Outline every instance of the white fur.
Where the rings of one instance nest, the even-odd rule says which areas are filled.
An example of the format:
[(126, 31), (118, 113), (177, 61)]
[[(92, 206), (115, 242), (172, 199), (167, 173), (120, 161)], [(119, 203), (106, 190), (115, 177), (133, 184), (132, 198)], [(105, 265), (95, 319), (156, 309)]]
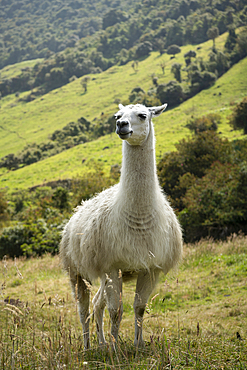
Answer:
[(123, 309), (122, 302), (122, 275), (134, 273), (138, 275), (134, 305), (135, 315), (135, 345), (143, 345), (142, 330), (142, 322), (146, 304), (158, 278), (160, 270), (166, 273), (178, 263), (182, 253), (182, 235), (180, 227), (175, 215), (158, 183), (155, 160), (155, 142), (152, 116), (162, 113), (166, 106), (148, 108), (142, 105), (135, 105), (125, 106), (119, 105), (120, 111), (116, 114), (117, 124), (117, 132), (123, 140), (123, 156), (120, 182), (79, 206), (64, 229), (60, 250), (61, 259), (65, 268), (69, 272), (73, 291), (78, 293), (80, 319), (83, 327), (85, 348), (89, 348), (89, 283), (99, 277), (102, 285), (93, 300), (97, 332), (100, 345), (105, 345), (105, 340), (103, 330), (103, 313), (107, 303), (112, 325), (111, 334), (116, 342)]

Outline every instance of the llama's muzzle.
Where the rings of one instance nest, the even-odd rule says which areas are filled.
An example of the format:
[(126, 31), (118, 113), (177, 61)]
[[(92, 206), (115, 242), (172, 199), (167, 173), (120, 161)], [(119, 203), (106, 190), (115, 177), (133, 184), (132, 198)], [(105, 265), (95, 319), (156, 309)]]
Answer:
[(117, 120), (116, 125), (116, 133), (122, 140), (126, 140), (127, 139), (132, 135), (133, 131), (131, 128), (130, 122), (126, 120)]

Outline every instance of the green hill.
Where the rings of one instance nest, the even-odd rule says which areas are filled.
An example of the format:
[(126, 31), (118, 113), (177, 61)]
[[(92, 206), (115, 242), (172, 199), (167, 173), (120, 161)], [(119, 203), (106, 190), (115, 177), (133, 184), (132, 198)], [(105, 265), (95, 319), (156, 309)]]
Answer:
[[(152, 85), (152, 80), (151, 75), (154, 74), (158, 77), (160, 83), (167, 83), (175, 78), (170, 70), (175, 59), (170, 59), (170, 55), (165, 54), (161, 56), (158, 52), (153, 52), (149, 57), (138, 63), (138, 72), (135, 72), (131, 66), (131, 62), (123, 66), (114, 66), (102, 73), (91, 76), (91, 80), (88, 85), (88, 92), (85, 94), (79, 79), (32, 101), (28, 103), (22, 100), (31, 92), (20, 93), (17, 98), (14, 94), (3, 97), (1, 101), (0, 150), (0, 157), (11, 153), (15, 154), (22, 149), (29, 143), (46, 141), (49, 135), (58, 129), (60, 129), (70, 122), (76, 120), (82, 116), (91, 121), (96, 117), (100, 117), (101, 113), (110, 114), (114, 114), (117, 106), (115, 101), (119, 100), (122, 102), (126, 101), (132, 89), (137, 86), (141, 86), (146, 92)], [(181, 48), (181, 53), (177, 54), (175, 61), (185, 66), (185, 63), (183, 55), (191, 49), (197, 50), (197, 58), (202, 58), (207, 60), (212, 47), (212, 40), (196, 46), (188, 45)], [(217, 50), (223, 50), (227, 34), (225, 33), (217, 38)], [(165, 62), (165, 74), (163, 75), (160, 64)], [(187, 73), (182, 70), (182, 79), (187, 80)]]
[[(159, 69), (160, 58), (158, 53), (152, 53), (150, 57), (139, 64), (139, 71), (135, 73), (130, 64), (120, 67), (114, 67), (96, 77), (96, 79), (90, 82), (87, 94), (83, 95), (80, 84), (78, 80), (26, 105), (21, 104), (9, 109), (5, 100), (5, 123), (12, 131), (16, 130), (23, 140), (19, 139), (15, 132), (5, 134), (5, 138), (1, 137), (1, 147), (6, 147), (2, 153), (19, 150), (26, 144), (27, 140), (40, 142), (45, 139), (47, 135), (71, 120), (76, 119), (82, 115), (88, 119), (98, 116), (103, 112), (113, 114), (117, 109), (117, 105), (113, 100), (118, 99), (124, 102), (132, 88), (140, 84), (146, 90), (150, 85), (150, 74), (154, 71), (161, 79), (170, 80), (168, 73), (163, 78)], [(157, 141), (156, 148), (157, 159), (160, 159), (163, 153), (174, 149), (174, 145), (182, 138), (189, 134), (189, 130), (185, 126), (191, 115), (201, 116), (208, 113), (216, 112), (221, 114), (222, 120), (219, 130), (223, 135), (232, 139), (241, 136), (241, 132), (231, 130), (226, 119), (230, 112), (232, 105), (242, 99), (247, 93), (247, 82), (245, 77), (247, 73), (247, 57), (233, 67), (217, 81), (215, 85), (209, 89), (203, 91), (174, 109), (166, 112), (155, 121), (155, 125)], [(91, 169), (92, 160), (101, 163), (107, 174), (112, 164), (121, 163), (121, 142), (115, 134), (110, 134), (95, 141), (83, 144), (63, 152), (47, 159), (15, 171), (5, 172), (0, 176), (0, 187), (5, 187), (10, 190), (35, 186), (49, 181), (74, 177)], [(202, 54), (208, 52), (211, 44), (207, 41), (200, 50)], [(172, 61), (168, 60), (166, 68), (169, 72)], [(182, 54), (188, 50), (190, 46), (183, 47)]]

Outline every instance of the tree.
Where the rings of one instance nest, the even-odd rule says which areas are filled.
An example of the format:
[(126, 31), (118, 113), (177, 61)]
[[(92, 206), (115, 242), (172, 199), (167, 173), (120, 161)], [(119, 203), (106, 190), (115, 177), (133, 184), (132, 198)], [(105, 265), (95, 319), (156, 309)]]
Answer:
[(185, 231), (185, 237), (187, 240), (194, 241), (202, 237), (212, 236), (217, 238), (224, 237), (235, 231), (236, 233), (241, 228), (246, 228), (247, 214), (247, 202), (246, 191), (243, 193), (242, 183), (246, 185), (247, 175), (246, 166), (226, 163), (223, 164), (216, 160), (206, 172), (206, 175), (193, 183), (187, 191), (183, 200), (185, 206), (184, 210), (180, 213), (180, 221)]
[(136, 73), (138, 70), (138, 61), (136, 60), (137, 61), (133, 61), (131, 65), (131, 66)]
[(208, 38), (213, 40), (213, 50), (215, 50), (215, 40), (219, 35), (219, 31), (218, 27), (211, 27), (207, 32), (207, 34)]
[(244, 134), (247, 135), (247, 95), (240, 103), (236, 105), (230, 117), (229, 118), (229, 124), (235, 129), (233, 130), (242, 129), (244, 130)]
[(136, 54), (137, 59), (143, 57), (148, 56), (153, 49), (152, 44), (148, 41), (146, 41), (137, 45)]
[(128, 17), (126, 13), (118, 9), (111, 9), (110, 11), (103, 15), (103, 29), (105, 29), (108, 27), (112, 26), (117, 23), (124, 22), (128, 20)]
[(189, 50), (188, 52), (184, 54), (184, 58), (193, 58), (191, 57), (195, 58), (196, 56), (196, 52), (192, 50)]
[(5, 196), (4, 192), (0, 191), (0, 226), (6, 221), (8, 220), (8, 212), (7, 214), (8, 203)]
[(81, 80), (81, 84), (84, 89), (84, 93), (88, 92), (87, 91), (87, 87), (88, 83), (91, 79), (91, 77), (89, 76), (84, 76)]
[(153, 85), (157, 87), (158, 85), (158, 77), (153, 73), (151, 76)]
[(237, 36), (234, 28), (230, 27), (232, 28), (229, 28), (228, 35), (224, 46), (227, 51), (230, 52), (234, 49), (237, 43)]
[(175, 55), (181, 52), (181, 48), (179, 46), (174, 44), (175, 45), (170, 45), (167, 49), (167, 54), (169, 55), (173, 55), (174, 58), (175, 56)]
[(163, 76), (165, 73), (165, 71), (166, 63), (163, 61), (159, 64), (162, 70)]
[(182, 64), (178, 63), (174, 63), (171, 68), (171, 72), (173, 73), (176, 80), (180, 83), (181, 83), (181, 70)]
[(215, 131), (206, 131), (200, 132), (191, 138), (181, 140), (176, 146), (177, 151), (166, 154), (162, 160), (158, 164), (157, 168), (161, 186), (162, 186), (166, 194), (171, 197), (172, 205), (181, 211), (184, 207), (183, 198), (191, 182), (195, 182), (196, 178), (202, 178), (205, 174), (206, 170), (211, 166), (213, 162), (218, 161), (225, 163), (231, 160), (231, 156), (230, 149), (231, 145), (227, 139), (223, 140), (219, 136)]
[(177, 81), (171, 81), (167, 84), (160, 84), (157, 88), (157, 96), (159, 100), (160, 100), (162, 104), (167, 103), (171, 107), (179, 104), (183, 101), (184, 97), (184, 94), (182, 88)]

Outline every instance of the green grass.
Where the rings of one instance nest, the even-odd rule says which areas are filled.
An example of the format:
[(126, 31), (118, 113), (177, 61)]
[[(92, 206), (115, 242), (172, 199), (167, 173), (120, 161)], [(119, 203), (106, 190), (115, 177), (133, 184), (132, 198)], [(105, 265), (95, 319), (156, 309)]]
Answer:
[(42, 62), (43, 60), (43, 58), (38, 58), (40, 59), (29, 60), (18, 63), (11, 65), (9, 65), (5, 67), (0, 70), (0, 79), (6, 79), (15, 77), (21, 74), (24, 69), (28, 68), (32, 68), (38, 63)]
[[(124, 310), (116, 352), (109, 345), (103, 352), (97, 347), (95, 322), (91, 322), (92, 350), (84, 352), (83, 348), (81, 327), (75, 302), (71, 295), (68, 279), (61, 269), (58, 257), (45, 256), (41, 258), (31, 259), (3, 260), (1, 265), (0, 280), (2, 288), (0, 303), (0, 363), (3, 369), (21, 368), (26, 369), (40, 368), (53, 369), (57, 368), (76, 369), (185, 369), (246, 369), (247, 365), (246, 337), (247, 329), (247, 303), (246, 298), (247, 277), (246, 236), (233, 237), (224, 242), (202, 241), (195, 245), (185, 245), (184, 260), (177, 272), (162, 277), (147, 306), (144, 322), (144, 336), (146, 343), (145, 349), (137, 351), (132, 344), (134, 335), (134, 317), (133, 313), (134, 281), (124, 284), (123, 296)], [(106, 311), (104, 326), (109, 341), (109, 317)], [(92, 288), (92, 295), (97, 291), (98, 283)]]
[[(1, 101), (0, 150), (0, 157), (12, 152), (17, 153), (28, 143), (35, 142), (39, 143), (45, 141), (52, 132), (65, 126), (68, 122), (75, 121), (82, 116), (92, 121), (96, 117), (100, 117), (101, 113), (112, 114), (116, 112), (117, 108), (116, 99), (120, 99), (123, 104), (130, 92), (135, 86), (140, 86), (147, 91), (152, 86), (151, 74), (155, 73), (161, 84), (175, 78), (169, 73), (173, 62), (167, 54), (162, 56), (154, 52), (147, 58), (139, 63), (139, 71), (135, 73), (130, 63), (124, 66), (115, 66), (104, 72), (93, 76), (88, 86), (88, 92), (84, 95), (79, 79), (47, 94), (29, 103), (18, 102), (15, 96), (8, 96)], [(191, 115), (200, 116), (208, 113), (217, 112), (222, 116), (222, 123), (219, 128), (223, 135), (231, 139), (241, 137), (241, 132), (237, 131), (231, 132), (231, 128), (227, 123), (227, 117), (230, 112), (232, 104), (240, 101), (247, 93), (247, 82), (245, 77), (247, 73), (247, 58), (238, 63), (219, 79), (213, 87), (198, 94), (175, 109), (169, 110), (155, 120), (155, 125), (157, 141), (156, 150), (157, 160), (161, 158), (165, 152), (173, 150), (176, 143), (185, 136), (191, 134), (185, 126)], [(117, 163), (121, 164), (121, 142), (114, 133), (92, 142), (71, 149), (50, 158), (16, 171), (9, 172), (0, 169), (0, 188), (5, 187), (11, 191), (20, 188), (26, 188), (57, 179), (71, 178), (87, 171), (91, 168), (91, 159), (93, 158), (101, 163), (106, 173), (109, 173), (110, 166)], [(197, 56), (206, 59), (212, 47), (211, 40), (200, 45), (201, 49), (197, 51)], [(176, 56), (176, 62), (184, 64), (183, 54), (191, 49), (196, 49), (196, 46), (187, 45), (182, 48), (182, 52)], [(217, 40), (217, 47), (222, 50), (227, 35), (223, 34)], [(163, 59), (166, 63), (166, 71), (164, 77), (159, 65)], [(182, 71), (182, 79), (186, 80), (186, 73)], [(107, 145), (111, 149), (103, 150)], [(82, 158), (86, 160), (82, 166)], [(21, 97), (26, 94), (22, 92)]]

